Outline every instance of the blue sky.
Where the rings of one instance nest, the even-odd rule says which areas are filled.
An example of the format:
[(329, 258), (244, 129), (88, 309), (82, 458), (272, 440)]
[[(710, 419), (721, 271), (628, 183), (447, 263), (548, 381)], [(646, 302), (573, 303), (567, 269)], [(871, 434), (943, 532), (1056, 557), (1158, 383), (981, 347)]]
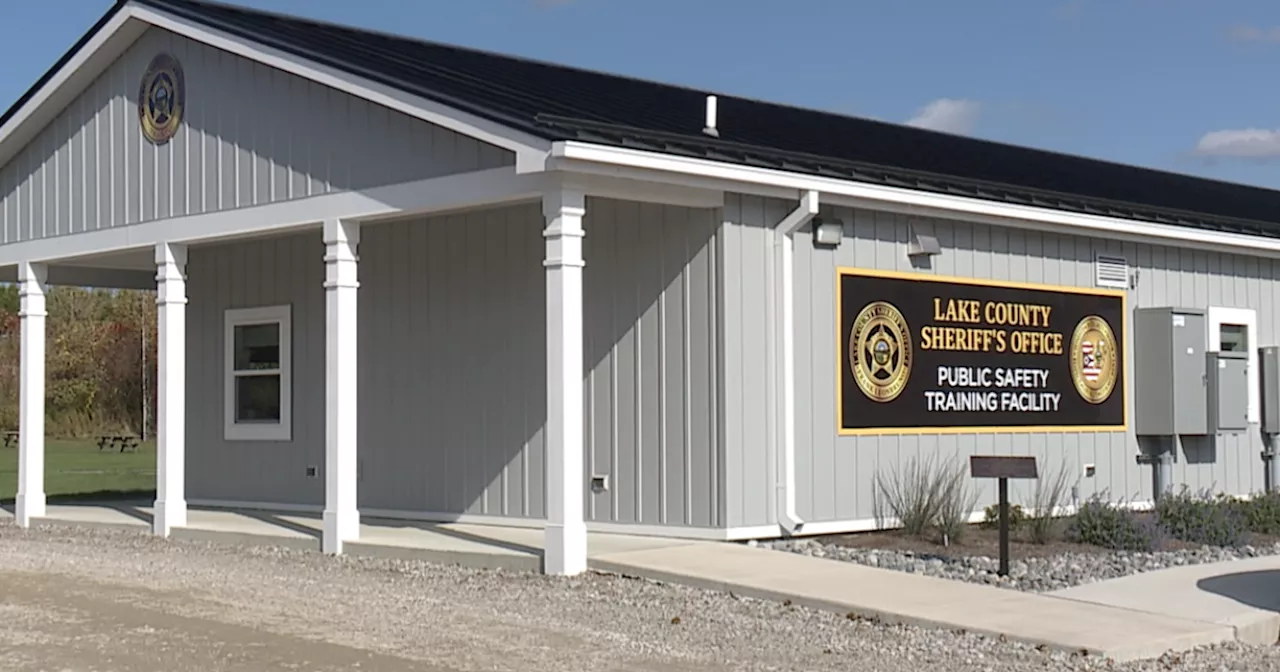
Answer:
[[(1273, 67), (1280, 59), (1280, 2), (1256, 0), (893, 0), (416, 0), (238, 0), (240, 4), (719, 91), (900, 122), (915, 123), (986, 138), (1189, 173), (1280, 188), (1280, 91)], [(9, 107), (110, 5), (112, 0), (5, 0), (0, 30), (0, 107)]]

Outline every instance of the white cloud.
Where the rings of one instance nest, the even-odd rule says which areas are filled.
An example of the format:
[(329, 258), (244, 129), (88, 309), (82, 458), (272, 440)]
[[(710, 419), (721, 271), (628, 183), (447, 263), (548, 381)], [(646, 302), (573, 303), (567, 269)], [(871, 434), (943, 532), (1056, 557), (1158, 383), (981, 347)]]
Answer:
[(1198, 141), (1194, 151), (1197, 155), (1209, 157), (1257, 158), (1273, 158), (1280, 157), (1280, 130), (1251, 128), (1247, 129), (1230, 129), (1213, 131), (1205, 134)]
[(940, 98), (922, 107), (906, 124), (911, 126), (956, 134), (970, 134), (976, 124), (981, 111), (981, 105), (976, 101), (962, 99)]
[(1280, 42), (1280, 27), (1262, 28), (1250, 25), (1237, 25), (1232, 27), (1228, 31), (1228, 36), (1232, 41), (1239, 42), (1269, 42), (1271, 43)]

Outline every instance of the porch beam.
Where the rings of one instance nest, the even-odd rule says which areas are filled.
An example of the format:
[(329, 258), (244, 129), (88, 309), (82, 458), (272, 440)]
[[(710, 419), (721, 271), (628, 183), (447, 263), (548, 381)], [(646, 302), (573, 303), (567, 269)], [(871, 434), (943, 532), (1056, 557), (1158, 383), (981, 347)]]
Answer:
[(186, 247), (180, 244), (160, 243), (155, 248), (158, 334), (157, 341), (157, 497), (154, 508), (153, 534), (168, 538), (173, 528), (187, 525), (187, 505), (185, 497), (185, 360), (186, 350), (185, 335), (187, 299), (185, 285)]
[(326, 456), (325, 463), (326, 497), (323, 515), (322, 550), (330, 554), (342, 554), (344, 542), (358, 540), (360, 522), (357, 501), (358, 433), (358, 384), (357, 311), (359, 222), (330, 218), (324, 224), (326, 280), (324, 284), (326, 300)]
[(15, 506), (16, 522), (22, 528), (30, 527), (33, 519), (46, 515), (45, 472), (45, 380), (46, 298), (47, 267), (39, 263), (21, 262), (18, 266), (20, 304), (19, 429), (19, 472)]
[(583, 252), (585, 198), (582, 192), (556, 188), (543, 195), (543, 207), (546, 220), (545, 245), (547, 355), (546, 487), (547, 519), (544, 535), (544, 572), (553, 575), (575, 575), (587, 570), (587, 542), (583, 511), (585, 493), (584, 472), (583, 321)]
[(0, 246), (0, 267), (25, 262), (65, 262), (79, 257), (152, 247), (162, 242), (187, 244), (248, 237), (318, 227), (328, 220), (367, 221), (537, 200), (541, 196), (544, 177), (538, 174), (517, 175), (513, 166), (457, 174), (356, 191), (335, 193), (258, 206), (172, 218), (50, 238), (10, 243)]

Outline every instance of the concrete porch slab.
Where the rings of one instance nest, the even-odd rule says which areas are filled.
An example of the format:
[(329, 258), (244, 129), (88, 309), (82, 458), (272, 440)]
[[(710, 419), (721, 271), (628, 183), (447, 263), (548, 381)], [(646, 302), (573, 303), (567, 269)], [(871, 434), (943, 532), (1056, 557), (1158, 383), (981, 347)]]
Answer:
[[(542, 529), (453, 523), (433, 523), (377, 518), (362, 519), (360, 540), (346, 543), (346, 552), (351, 555), (424, 561), (482, 569), (541, 572), (543, 535)], [(174, 538), (242, 545), (268, 545), (319, 551), (322, 523), (319, 516), (255, 510), (236, 510), (193, 507), (188, 512), (188, 525), (173, 529)], [(113, 502), (87, 502), (83, 504), (51, 504), (37, 524), (85, 526), (145, 530), (151, 526), (153, 510), (149, 503)], [(589, 554), (595, 555), (705, 543), (695, 541), (591, 532), (588, 539)], [(0, 509), (0, 521), (13, 517), (11, 511)]]

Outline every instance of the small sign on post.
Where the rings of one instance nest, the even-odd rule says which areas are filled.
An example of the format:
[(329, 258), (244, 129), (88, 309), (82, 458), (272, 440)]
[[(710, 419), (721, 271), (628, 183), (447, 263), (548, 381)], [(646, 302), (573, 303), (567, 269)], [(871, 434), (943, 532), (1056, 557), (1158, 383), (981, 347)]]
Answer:
[(1010, 572), (1008, 479), (1038, 479), (1038, 471), (1035, 457), (1011, 456), (985, 456), (975, 455), (970, 457), (971, 474), (972, 478), (998, 478), (999, 516), (999, 576), (1007, 576)]

